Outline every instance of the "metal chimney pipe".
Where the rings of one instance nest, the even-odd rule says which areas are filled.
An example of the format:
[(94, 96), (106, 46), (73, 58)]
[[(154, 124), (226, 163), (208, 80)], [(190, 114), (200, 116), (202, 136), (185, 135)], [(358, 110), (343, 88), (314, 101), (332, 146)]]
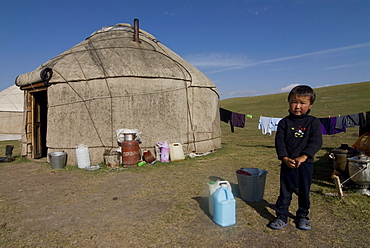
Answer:
[(133, 41), (136, 42), (140, 43), (139, 34), (139, 21), (138, 19), (134, 19), (134, 37)]

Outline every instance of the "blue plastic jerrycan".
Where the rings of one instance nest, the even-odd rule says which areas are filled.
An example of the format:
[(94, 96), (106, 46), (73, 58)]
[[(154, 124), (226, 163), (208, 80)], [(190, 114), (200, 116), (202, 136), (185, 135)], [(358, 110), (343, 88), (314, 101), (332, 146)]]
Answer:
[(217, 224), (223, 227), (234, 225), (236, 222), (236, 217), (235, 219), (236, 212), (235, 210), (236, 206), (236, 202), (233, 195), (231, 191), (227, 186), (228, 185), (223, 185), (215, 191), (213, 195), (213, 221)]

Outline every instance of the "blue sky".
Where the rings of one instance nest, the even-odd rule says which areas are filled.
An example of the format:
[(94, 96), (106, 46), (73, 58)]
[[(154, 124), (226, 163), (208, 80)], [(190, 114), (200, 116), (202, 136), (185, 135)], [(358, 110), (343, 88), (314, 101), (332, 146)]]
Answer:
[(134, 18), (140, 19), (140, 28), (152, 34), (163, 44), (190, 62), (203, 72), (215, 83), (222, 98), (251, 96), (286, 92), (293, 84), (308, 84), (315, 88), (343, 84), (370, 81), (370, 0), (365, 0), (0, 0), (0, 91), (12, 85), (17, 75), (32, 71), (42, 64), (82, 41), (95, 31), (102, 27), (122, 23), (133, 23)]

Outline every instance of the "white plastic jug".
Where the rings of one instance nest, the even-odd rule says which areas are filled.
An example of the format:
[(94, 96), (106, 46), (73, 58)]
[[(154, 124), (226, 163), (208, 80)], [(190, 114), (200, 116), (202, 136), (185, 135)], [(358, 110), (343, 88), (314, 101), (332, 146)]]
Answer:
[(214, 212), (213, 221), (217, 224), (223, 227), (230, 226), (236, 223), (236, 217), (235, 219), (236, 212), (235, 210), (236, 206), (236, 202), (231, 191), (229, 189), (224, 183), (220, 188), (219, 187), (213, 195), (214, 201)]
[(209, 208), (209, 212), (212, 217), (214, 212), (213, 209), (213, 195), (216, 190), (222, 186), (220, 185), (225, 185), (230, 189), (228, 190), (232, 191), (230, 183), (227, 181), (221, 181), (217, 180), (216, 182), (212, 181), (208, 183), (209, 189), (208, 204)]
[(78, 168), (84, 169), (89, 166), (90, 166), (90, 160), (89, 151), (87, 146), (83, 144), (81, 144), (76, 147), (76, 156), (77, 160)]

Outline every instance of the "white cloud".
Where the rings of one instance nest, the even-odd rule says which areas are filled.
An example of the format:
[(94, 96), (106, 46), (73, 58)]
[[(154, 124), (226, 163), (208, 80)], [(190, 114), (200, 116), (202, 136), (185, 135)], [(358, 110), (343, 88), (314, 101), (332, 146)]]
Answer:
[(294, 88), (294, 87), (300, 85), (298, 84), (291, 84), (289, 85), (284, 87), (278, 90), (278, 92), (282, 93), (286, 92), (290, 92), (290, 90)]
[(224, 53), (204, 53), (202, 54), (195, 54), (186, 56), (185, 59), (193, 65), (200, 68), (208, 69), (212, 69), (213, 71), (207, 73), (212, 73), (224, 71), (244, 68), (254, 64), (253, 60), (249, 59), (247, 56), (230, 54)]
[(324, 68), (323, 70), (331, 70), (345, 68), (351, 67), (355, 67), (361, 65), (367, 64), (370, 63), (370, 60), (366, 61), (365, 61), (352, 64), (347, 64), (335, 66), (329, 67)]
[(167, 15), (172, 16), (176, 16), (176, 14), (172, 12), (166, 11), (164, 11), (164, 14)]
[(220, 92), (221, 98), (222, 99), (228, 98), (241, 97), (253, 96), (258, 95), (258, 91), (252, 90), (237, 90), (235, 91), (230, 92), (226, 92), (224, 91)]
[[(252, 59), (245, 55), (237, 55), (222, 53), (195, 54), (186, 56), (186, 60), (195, 66), (206, 69), (212, 69), (214, 70), (206, 72), (209, 74), (217, 73), (225, 71), (241, 69), (253, 66), (264, 64), (290, 60), (319, 55), (330, 53), (335, 53), (343, 51), (362, 48), (370, 46), (370, 43), (362, 43), (338, 48), (330, 49), (290, 56), (271, 59), (260, 61), (256, 61)], [(338, 67), (328, 67), (323, 70), (335, 69)], [(368, 61), (352, 65), (355, 66), (364, 63), (370, 62)], [(347, 67), (351, 65), (342, 65), (342, 67)]]

